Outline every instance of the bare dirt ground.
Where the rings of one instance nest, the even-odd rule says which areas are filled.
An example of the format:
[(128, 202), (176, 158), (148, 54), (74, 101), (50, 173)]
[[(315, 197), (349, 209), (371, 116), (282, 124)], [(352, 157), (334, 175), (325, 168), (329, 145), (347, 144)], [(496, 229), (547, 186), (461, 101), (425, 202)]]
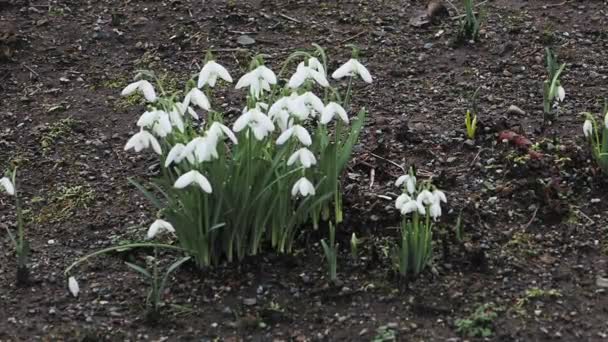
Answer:
[[(20, 289), (14, 285), (15, 260), (8, 236), (0, 237), (0, 340), (121, 340), (382, 341), (394, 332), (398, 341), (460, 341), (456, 320), (469, 317), (482, 304), (497, 316), (489, 321), (493, 341), (598, 341), (608, 339), (608, 296), (595, 279), (608, 273), (607, 183), (591, 162), (588, 147), (582, 136), (582, 111), (599, 112), (607, 92), (608, 10), (606, 1), (559, 1), (489, 0), (479, 7), (483, 27), (478, 43), (453, 46), (459, 21), (447, 18), (430, 26), (412, 27), (408, 20), (426, 4), (409, 0), (363, 1), (222, 1), (176, 0), (152, 1), (0, 0), (0, 169), (18, 166), (27, 211), (27, 233), (32, 245), (32, 286)], [(82, 294), (74, 299), (67, 290), (63, 270), (76, 259), (99, 248), (142, 239), (151, 212), (149, 204), (126, 180), (132, 176), (144, 180), (156, 173), (153, 156), (128, 154), (122, 150), (143, 107), (118, 96), (137, 69), (146, 68), (181, 82), (199, 70), (208, 49), (237, 76), (243, 73), (251, 56), (263, 52), (275, 67), (297, 48), (308, 48), (312, 42), (328, 49), (333, 70), (350, 56), (349, 43), (361, 47), (361, 59), (375, 76), (374, 84), (358, 89), (357, 104), (369, 108), (369, 118), (344, 180), (346, 221), (338, 235), (343, 254), (338, 260), (342, 287), (328, 286), (319, 240), (326, 232), (305, 232), (294, 257), (266, 255), (240, 265), (230, 264), (202, 271), (190, 266), (178, 270), (164, 297), (168, 305), (161, 321), (150, 325), (144, 317), (145, 283), (124, 266), (123, 260), (141, 261), (148, 251), (131, 251), (98, 258), (77, 270)], [(434, 265), (410, 284), (398, 284), (387, 252), (400, 218), (385, 196), (395, 197), (392, 181), (403, 172), (395, 164), (414, 165), (449, 194), (448, 212), (436, 233)], [(542, 128), (542, 87), (545, 46), (551, 46), (567, 66), (562, 81), (567, 93), (559, 118), (548, 127)], [(475, 143), (465, 142), (463, 119), (477, 88), (480, 131)], [(507, 128), (528, 137), (542, 156), (538, 159), (496, 139)], [(0, 225), (15, 228), (13, 203), (0, 196)], [(348, 239), (353, 231), (366, 240), (357, 263), (348, 258)], [(462, 211), (464, 241), (456, 241), (453, 226)], [(238, 91), (225, 94), (229, 111), (237, 105)], [(246, 47), (236, 41), (245, 34), (255, 41)], [(506, 111), (511, 104), (523, 112)], [(452, 17), (457, 11), (448, 5)]]

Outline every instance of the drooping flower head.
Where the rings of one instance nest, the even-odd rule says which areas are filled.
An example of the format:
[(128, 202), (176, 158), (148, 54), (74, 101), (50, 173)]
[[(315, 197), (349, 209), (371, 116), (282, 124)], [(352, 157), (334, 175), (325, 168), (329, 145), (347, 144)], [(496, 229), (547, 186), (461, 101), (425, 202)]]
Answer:
[(174, 184), (174, 187), (178, 189), (182, 189), (192, 184), (199, 186), (204, 192), (208, 193), (212, 193), (212, 188), (210, 183), (206, 177), (202, 175), (198, 170), (192, 170), (184, 174), (179, 177)]
[(161, 147), (157, 139), (150, 133), (143, 129), (137, 133), (130, 138), (125, 146), (125, 151), (133, 148), (136, 152), (140, 152), (144, 149), (151, 147), (157, 154), (161, 155), (162, 151)]
[(585, 136), (585, 137), (589, 137), (592, 135), (593, 131), (593, 124), (591, 120), (587, 119), (586, 119), (583, 125), (583, 132)]
[(147, 238), (150, 239), (154, 238), (156, 235), (164, 231), (171, 232), (169, 233), (174, 233), (175, 231), (174, 227), (170, 223), (166, 221), (161, 219), (156, 219), (150, 226), (147, 232)]
[(326, 78), (325, 74), (318, 71), (309, 66), (306, 66), (304, 62), (301, 62), (298, 66), (296, 71), (291, 77), (288, 83), (288, 87), (294, 89), (299, 87), (307, 80), (314, 80), (318, 84), (323, 87), (328, 87), (329, 83)]
[(312, 143), (312, 139), (309, 133), (303, 126), (299, 125), (292, 125), (280, 135), (276, 141), (277, 145), (281, 145), (285, 143), (288, 139), (294, 136), (299, 140), (299, 142), (306, 146), (310, 146)]
[(214, 87), (217, 81), (218, 77), (222, 79), (227, 82), (232, 83), (233, 79), (228, 72), (223, 66), (212, 60), (210, 60), (204, 65), (199, 74), (197, 85), (198, 88), (202, 88), (203, 86), (208, 85), (211, 87)]
[(155, 102), (157, 98), (154, 88), (151, 83), (145, 80), (141, 80), (132, 83), (128, 85), (122, 90), (121, 95), (126, 96), (130, 95), (136, 91), (140, 91), (144, 96), (145, 99), (149, 102)]
[(340, 79), (346, 76), (351, 76), (359, 75), (364, 82), (368, 83), (372, 83), (372, 77), (366, 67), (361, 64), (357, 59), (351, 59), (337, 69), (331, 76), (335, 79)]
[(249, 127), (257, 140), (262, 140), (271, 132), (275, 129), (274, 125), (268, 116), (265, 115), (261, 110), (260, 106), (256, 106), (255, 108), (248, 110), (243, 114), (234, 122), (233, 127), (233, 132), (239, 132), (247, 127)]
[(307, 178), (303, 177), (302, 177), (293, 185), (291, 193), (293, 197), (298, 196), (296, 195), (301, 194), (301, 196), (306, 197), (310, 195), (315, 195), (315, 190), (314, 186)]
[(340, 104), (333, 102), (329, 102), (321, 114), (320, 124), (325, 124), (329, 123), (334, 117), (339, 117), (344, 123), (348, 124), (349, 120), (348, 116), (344, 108)]
[(2, 177), (0, 180), (0, 185), (6, 192), (8, 194), (12, 196), (15, 194), (15, 189), (13, 184), (11, 180), (7, 177)]
[(399, 177), (395, 183), (395, 186), (400, 187), (405, 183), (406, 184), (406, 188), (409, 194), (412, 195), (416, 190), (416, 177), (412, 175), (407, 174)]
[(245, 87), (249, 87), (250, 93), (255, 99), (259, 99), (264, 91), (270, 91), (270, 85), (273, 85), (277, 83), (276, 76), (272, 70), (263, 65), (261, 65), (241, 77), (237, 83), (235, 88), (238, 89)]
[(309, 168), (317, 162), (315, 157), (313, 153), (309, 149), (305, 148), (300, 148), (291, 155), (287, 161), (287, 165), (290, 166), (294, 164), (297, 160), (304, 168)]

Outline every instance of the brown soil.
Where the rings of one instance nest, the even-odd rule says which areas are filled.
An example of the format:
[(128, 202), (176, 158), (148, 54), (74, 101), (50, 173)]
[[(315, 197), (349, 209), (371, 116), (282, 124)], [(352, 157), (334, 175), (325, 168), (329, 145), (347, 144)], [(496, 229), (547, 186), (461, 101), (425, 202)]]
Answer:
[[(492, 340), (517, 341), (558, 340), (600, 341), (608, 337), (608, 296), (595, 279), (608, 273), (608, 233), (606, 181), (595, 169), (582, 134), (581, 111), (599, 111), (607, 89), (608, 13), (605, 1), (494, 0), (481, 5), (482, 33), (478, 43), (453, 46), (458, 21), (448, 18), (424, 27), (409, 26), (409, 19), (425, 9), (425, 3), (408, 0), (362, 1), (228, 1), (170, 0), (158, 1), (0, 0), (0, 169), (17, 164), (27, 209), (27, 234), (32, 246), (29, 287), (15, 287), (16, 264), (8, 236), (2, 235), (0, 261), (0, 340), (134, 340), (371, 341), (381, 325), (396, 333), (397, 340), (456, 341), (463, 338), (456, 330), (456, 320), (468, 317), (479, 305), (492, 303), (498, 317), (491, 322)], [(346, 220), (338, 235), (342, 250), (338, 270), (343, 286), (328, 286), (319, 240), (326, 232), (308, 232), (301, 237), (297, 256), (265, 256), (204, 271), (188, 266), (177, 271), (163, 297), (168, 305), (157, 323), (149, 324), (144, 313), (145, 283), (122, 263), (126, 260), (141, 261), (149, 251), (131, 251), (98, 258), (76, 270), (82, 293), (75, 299), (68, 293), (63, 270), (81, 255), (122, 242), (141, 240), (152, 213), (146, 200), (126, 181), (129, 176), (145, 179), (155, 173), (153, 155), (125, 153), (123, 148), (143, 107), (125, 102), (118, 94), (138, 68), (149, 68), (181, 81), (198, 71), (208, 48), (236, 75), (242, 73), (246, 61), (257, 52), (268, 54), (267, 60), (275, 65), (297, 48), (309, 47), (312, 42), (328, 48), (333, 70), (349, 56), (348, 43), (361, 47), (361, 58), (375, 77), (374, 85), (358, 88), (357, 105), (367, 105), (371, 114), (344, 181)], [(422, 178), (431, 176), (450, 198), (441, 229), (436, 229), (434, 265), (410, 284), (399, 284), (384, 251), (393, 238), (399, 218), (391, 202), (377, 195), (395, 196), (392, 181), (403, 172), (395, 164), (416, 165)], [(568, 66), (562, 80), (567, 96), (557, 120), (542, 130), (543, 53), (548, 43)], [(465, 143), (463, 119), (471, 95), (478, 87), (480, 131), (474, 144)], [(527, 137), (543, 155), (537, 159), (496, 139), (505, 128)], [(0, 195), (0, 226), (15, 227), (14, 206)], [(348, 240), (352, 231), (365, 239), (358, 263), (349, 259)], [(454, 224), (462, 211), (465, 242), (455, 241)], [(240, 47), (236, 38), (245, 33), (256, 40), (252, 46)], [(509, 105), (518, 105), (526, 114), (506, 113)]]

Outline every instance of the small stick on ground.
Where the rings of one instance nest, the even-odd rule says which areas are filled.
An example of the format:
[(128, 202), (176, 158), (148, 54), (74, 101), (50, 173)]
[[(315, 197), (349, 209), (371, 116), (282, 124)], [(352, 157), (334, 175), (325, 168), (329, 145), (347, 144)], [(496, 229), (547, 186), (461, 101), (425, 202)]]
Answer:
[(281, 13), (282, 14), (279, 14), (281, 17), (286, 19), (297, 23), (301, 23), (301, 21), (298, 21), (300, 20), (294, 18)]
[(366, 31), (361, 31), (363, 32), (360, 32), (353, 36), (347, 38), (341, 41), (340, 40), (340, 44), (342, 44), (352, 40), (366, 33)]
[(28, 66), (22, 63), (21, 65), (27, 69), (32, 73), (38, 77), (39, 77), (39, 74), (34, 70)]
[(380, 156), (374, 153), (372, 153), (370, 152), (371, 155), (376, 158), (383, 160), (392, 164), (398, 167), (404, 172), (406, 172), (405, 171), (404, 167), (400, 165), (395, 162)]
[(523, 230), (526, 231), (528, 227), (529, 227), (536, 217), (537, 213), (539, 209), (539, 207), (536, 207), (533, 214), (531, 219), (523, 226)]

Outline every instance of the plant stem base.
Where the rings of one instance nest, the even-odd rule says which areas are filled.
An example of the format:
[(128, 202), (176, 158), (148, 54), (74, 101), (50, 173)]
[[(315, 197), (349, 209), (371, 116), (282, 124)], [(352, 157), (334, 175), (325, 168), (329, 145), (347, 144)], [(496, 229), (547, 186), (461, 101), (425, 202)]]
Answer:
[(16, 285), (19, 287), (23, 287), (28, 286), (30, 282), (29, 279), (29, 269), (25, 266), (21, 266), (17, 268), (16, 279)]

